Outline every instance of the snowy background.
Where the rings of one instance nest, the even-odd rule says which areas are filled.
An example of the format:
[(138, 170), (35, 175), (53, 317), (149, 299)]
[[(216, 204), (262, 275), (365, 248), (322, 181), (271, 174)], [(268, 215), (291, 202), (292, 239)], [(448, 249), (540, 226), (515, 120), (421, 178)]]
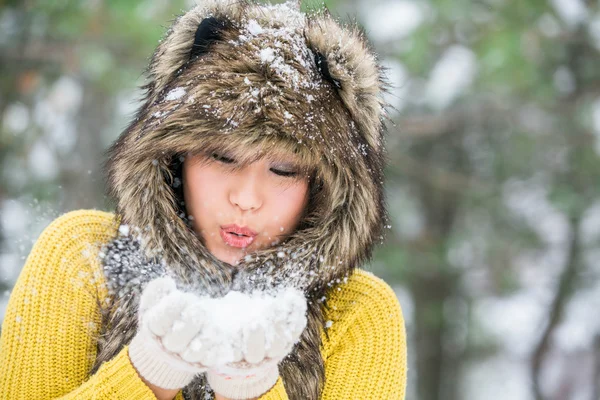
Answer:
[[(385, 98), (391, 104), (388, 143), (390, 164), (387, 173), (388, 201), (392, 220), (387, 239), (369, 268), (394, 286), (404, 310), (409, 338), (409, 399), (600, 400), (600, 104), (600, 4), (596, 1), (573, 0), (481, 1), (450, 0), (326, 1), (333, 14), (345, 20), (355, 16), (378, 53), (393, 88)], [(13, 285), (32, 246), (42, 229), (63, 212), (81, 208), (111, 209), (104, 195), (101, 171), (103, 152), (128, 122), (139, 98), (143, 69), (170, 19), (194, 2), (158, 0), (107, 2), (101, 0), (49, 2), (8, 0), (0, 8), (0, 322)]]

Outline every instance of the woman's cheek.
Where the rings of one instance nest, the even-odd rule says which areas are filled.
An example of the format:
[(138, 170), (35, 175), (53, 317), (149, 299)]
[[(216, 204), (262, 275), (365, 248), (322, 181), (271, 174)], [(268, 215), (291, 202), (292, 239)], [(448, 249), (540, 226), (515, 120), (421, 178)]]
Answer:
[(278, 235), (284, 233), (290, 233), (296, 226), (307, 204), (307, 185), (303, 184), (300, 184), (285, 191), (277, 203), (277, 214), (281, 217), (279, 218)]

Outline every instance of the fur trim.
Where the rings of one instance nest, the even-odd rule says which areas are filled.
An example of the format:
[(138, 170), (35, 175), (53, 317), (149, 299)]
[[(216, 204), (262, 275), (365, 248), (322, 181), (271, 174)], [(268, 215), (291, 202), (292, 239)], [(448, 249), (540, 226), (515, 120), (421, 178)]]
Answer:
[[(304, 291), (309, 299), (320, 298), (335, 281), (349, 275), (355, 267), (369, 258), (375, 243), (380, 240), (386, 215), (383, 191), (383, 133), (381, 93), (385, 88), (376, 60), (356, 27), (342, 27), (325, 12), (306, 16), (288, 5), (263, 5), (237, 0), (202, 0), (200, 4), (176, 20), (159, 45), (150, 62), (144, 102), (133, 121), (109, 150), (106, 166), (109, 194), (117, 201), (117, 214), (125, 224), (139, 227), (142, 237), (137, 265), (145, 265), (140, 259), (151, 260), (194, 290), (221, 296), (230, 289), (247, 290), (291, 284)], [(210, 254), (186, 221), (185, 208), (175, 187), (179, 185), (174, 167), (187, 152), (230, 151), (242, 162), (250, 162), (257, 154), (278, 149), (295, 152), (315, 173), (311, 183), (311, 202), (298, 230), (287, 240), (276, 247), (256, 252), (235, 267), (218, 260)], [(306, 334), (292, 356), (280, 367), (288, 392), (297, 394), (293, 398), (317, 398), (323, 382), (323, 362), (319, 352), (322, 309), (313, 300)], [(131, 338), (118, 333), (125, 327), (134, 328), (135, 302), (122, 293), (115, 298), (107, 321), (110, 325), (99, 361), (105, 360)], [(219, 27), (196, 56), (191, 57), (198, 27), (207, 18), (212, 18), (210, 28)], [(311, 389), (302, 389), (303, 377)], [(115, 274), (115, 270), (107, 269), (107, 275)], [(117, 284), (117, 294), (123, 285)]]

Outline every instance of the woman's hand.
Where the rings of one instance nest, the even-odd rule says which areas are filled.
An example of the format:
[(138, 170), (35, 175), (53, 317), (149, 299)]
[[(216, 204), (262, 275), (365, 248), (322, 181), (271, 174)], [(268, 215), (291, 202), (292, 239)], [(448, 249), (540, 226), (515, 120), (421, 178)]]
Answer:
[(159, 399), (172, 397), (198, 374), (206, 371), (209, 384), (219, 398), (253, 399), (268, 391), (278, 380), (278, 364), (292, 349), (306, 326), (306, 300), (302, 292), (288, 288), (274, 295), (259, 293), (248, 294), (233, 292), (222, 298), (202, 297), (179, 291), (171, 278), (166, 277), (152, 280), (142, 292), (138, 314), (138, 331), (129, 347), (129, 356), (138, 373)]
[(306, 300), (301, 292), (293, 289), (287, 289), (273, 297), (268, 309), (263, 310), (264, 320), (253, 326), (245, 326), (242, 333), (243, 361), (222, 365), (209, 369), (206, 375), (209, 384), (217, 395), (217, 399), (254, 399), (268, 391), (276, 382), (279, 376), (278, 364), (292, 349), (306, 326)]
[(143, 291), (140, 301), (138, 313), (138, 330), (129, 347), (129, 356), (135, 368), (144, 381), (158, 388), (179, 390), (185, 386), (193, 379), (195, 375), (206, 371), (206, 366), (197, 362), (201, 357), (195, 349), (193, 339), (202, 328), (205, 322), (205, 314), (199, 297), (192, 294), (178, 291), (172, 278), (165, 277), (151, 281)]

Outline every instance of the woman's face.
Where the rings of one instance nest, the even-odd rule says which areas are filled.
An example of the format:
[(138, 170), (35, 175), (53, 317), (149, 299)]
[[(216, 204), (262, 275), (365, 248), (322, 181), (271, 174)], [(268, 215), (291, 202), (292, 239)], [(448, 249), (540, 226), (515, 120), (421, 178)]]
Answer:
[(193, 229), (201, 236), (207, 249), (219, 260), (235, 265), (248, 253), (275, 245), (295, 230), (308, 202), (308, 178), (300, 172), (298, 166), (291, 157), (275, 161), (265, 157), (245, 166), (240, 167), (235, 159), (225, 154), (214, 154), (210, 155), (187, 155), (183, 165), (183, 176), (184, 198), (188, 214), (192, 216)]

